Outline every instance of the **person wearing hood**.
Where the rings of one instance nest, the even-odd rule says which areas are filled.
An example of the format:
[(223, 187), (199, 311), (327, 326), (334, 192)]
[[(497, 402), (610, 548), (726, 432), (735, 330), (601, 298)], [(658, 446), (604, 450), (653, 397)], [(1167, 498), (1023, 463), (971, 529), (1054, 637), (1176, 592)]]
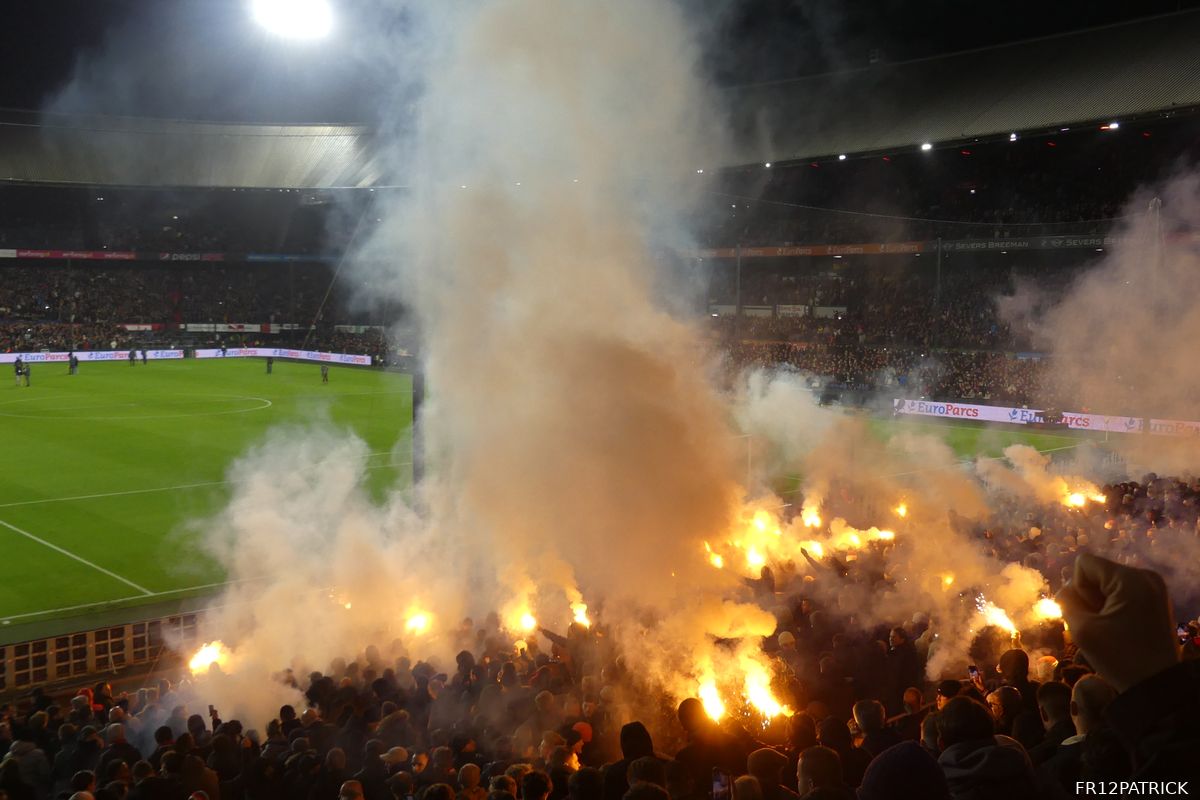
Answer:
[(31, 740), (23, 734), (10, 745), (5, 761), (15, 761), (18, 766), (21, 779), (33, 789), (38, 800), (48, 798), (52, 789), (53, 779), (51, 764), (45, 753)]
[(758, 780), (762, 794), (763, 800), (796, 800), (799, 795), (782, 785), (782, 773), (789, 763), (787, 756), (772, 748), (759, 748), (750, 754), (747, 761), (747, 772)]
[(619, 740), (622, 755), (621, 759), (605, 767), (603, 772), (604, 800), (621, 800), (628, 788), (628, 769), (630, 764), (638, 758), (654, 755), (652, 739), (649, 732), (641, 722), (635, 721), (625, 725), (620, 729)]
[(0, 762), (0, 796), (10, 800), (42, 800), (46, 796), (37, 793), (32, 785), (22, 777), (19, 761), (9, 755)]
[(742, 741), (723, 730), (707, 715), (700, 700), (696, 698), (687, 698), (681, 702), (677, 710), (677, 716), (688, 742), (676, 755), (676, 759), (684, 764), (691, 772), (696, 785), (706, 785), (711, 779), (713, 769), (717, 768), (733, 776), (744, 775), (748, 756), (760, 745), (752, 740)]
[(938, 761), (944, 773), (953, 800), (987, 800), (1018, 797), (1032, 797), (1037, 795), (1032, 765), (1023, 747), (1015, 740), (1003, 735), (995, 734), (992, 716), (984, 705), (968, 697), (957, 697), (950, 700), (939, 714), (939, 743), (942, 751)]
[(921, 745), (911, 741), (904, 741), (884, 751), (873, 759), (866, 772), (857, 793), (857, 800), (908, 800), (915, 797), (924, 800), (950, 800), (950, 794), (945, 777), (937, 762)]

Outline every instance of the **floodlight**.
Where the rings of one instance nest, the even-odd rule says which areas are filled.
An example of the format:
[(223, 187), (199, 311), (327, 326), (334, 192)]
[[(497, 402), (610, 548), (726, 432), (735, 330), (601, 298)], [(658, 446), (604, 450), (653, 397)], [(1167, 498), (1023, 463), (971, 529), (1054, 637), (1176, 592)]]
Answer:
[(302, 40), (316, 40), (328, 36), (333, 26), (333, 12), (328, 0), (252, 0), (251, 7), (254, 19), (269, 32), (282, 38)]

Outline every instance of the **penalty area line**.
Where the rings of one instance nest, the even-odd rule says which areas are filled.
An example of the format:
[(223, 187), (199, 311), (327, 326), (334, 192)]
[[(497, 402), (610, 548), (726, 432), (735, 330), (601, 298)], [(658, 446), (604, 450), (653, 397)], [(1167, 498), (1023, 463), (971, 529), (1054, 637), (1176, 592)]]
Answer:
[(23, 613), (0, 617), (0, 624), (7, 625), (17, 620), (39, 617), (73, 611), (79, 611), (87, 609), (98, 609), (132, 601), (144, 600), (148, 597), (163, 597), (208, 589), (222, 588), (238, 584), (264, 580), (266, 576), (252, 578), (246, 578), (233, 581), (218, 582), (149, 593), (145, 595), (134, 595), (115, 599)]
[[(105, 498), (164, 492), (227, 485), (232, 481), (210, 481), (178, 485), (82, 495), (18, 501), (0, 504), (0, 508), (7, 508)], [(367, 466), (365, 470), (373, 470), (394, 467), (411, 466), (411, 462), (400, 462), (392, 464), (383, 464)], [(391, 453), (369, 453), (368, 456), (387, 455)]]
[(26, 531), (5, 521), (0, 520), (0, 525), (16, 533), (72, 559), (121, 582), (147, 596), (152, 596), (154, 593), (122, 576), (55, 544)]

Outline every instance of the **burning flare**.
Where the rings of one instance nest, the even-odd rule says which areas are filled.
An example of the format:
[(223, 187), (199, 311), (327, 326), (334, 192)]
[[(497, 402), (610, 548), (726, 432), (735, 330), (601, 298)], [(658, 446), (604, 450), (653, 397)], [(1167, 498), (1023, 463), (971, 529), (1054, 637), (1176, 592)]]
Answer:
[(1017, 628), (1005, 611), (990, 601), (986, 601), (981, 596), (977, 602), (977, 607), (984, 620), (984, 624), (998, 627), (1012, 634), (1017, 633)]
[(1037, 617), (1044, 620), (1059, 619), (1062, 617), (1062, 610), (1060, 605), (1054, 600), (1050, 598), (1042, 598), (1034, 605), (1034, 612)]
[(532, 632), (537, 628), (538, 624), (536, 618), (528, 612), (521, 615), (520, 622), (521, 629), (527, 632)]
[(901, 502), (894, 510), (897, 516), (902, 518), (906, 518), (908, 513), (908, 508), (906, 503)]
[(781, 715), (790, 717), (793, 713), (789, 707), (780, 703), (774, 696), (770, 689), (770, 679), (767, 671), (760, 665), (755, 663), (748, 666), (744, 682), (744, 687), (747, 701), (750, 705), (767, 719), (773, 718)]
[(220, 640), (203, 645), (189, 661), (188, 666), (191, 673), (197, 675), (208, 672), (214, 664), (222, 668), (228, 661), (229, 654), (227, 649)]
[(587, 614), (588, 606), (584, 603), (579, 602), (571, 604), (571, 609), (573, 613), (573, 622), (588, 629), (592, 625), (591, 621)]
[(405, 622), (405, 628), (410, 632), (419, 635), (426, 633), (429, 630), (431, 622), (430, 615), (422, 611), (418, 611), (410, 614)]
[(702, 683), (698, 691), (698, 696), (702, 704), (707, 715), (714, 721), (718, 721), (724, 716), (726, 709), (724, 704), (720, 697), (714, 682), (711, 679)]
[(807, 505), (802, 508), (801, 519), (804, 526), (810, 528), (818, 528), (822, 526), (822, 521), (817, 507)]

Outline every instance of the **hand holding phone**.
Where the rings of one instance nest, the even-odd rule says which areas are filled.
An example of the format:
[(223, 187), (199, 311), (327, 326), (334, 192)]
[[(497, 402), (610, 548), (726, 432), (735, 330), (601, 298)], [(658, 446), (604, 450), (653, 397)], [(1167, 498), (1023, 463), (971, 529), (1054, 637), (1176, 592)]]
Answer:
[(729, 774), (722, 771), (714, 767), (712, 771), (712, 800), (732, 800), (732, 783)]

